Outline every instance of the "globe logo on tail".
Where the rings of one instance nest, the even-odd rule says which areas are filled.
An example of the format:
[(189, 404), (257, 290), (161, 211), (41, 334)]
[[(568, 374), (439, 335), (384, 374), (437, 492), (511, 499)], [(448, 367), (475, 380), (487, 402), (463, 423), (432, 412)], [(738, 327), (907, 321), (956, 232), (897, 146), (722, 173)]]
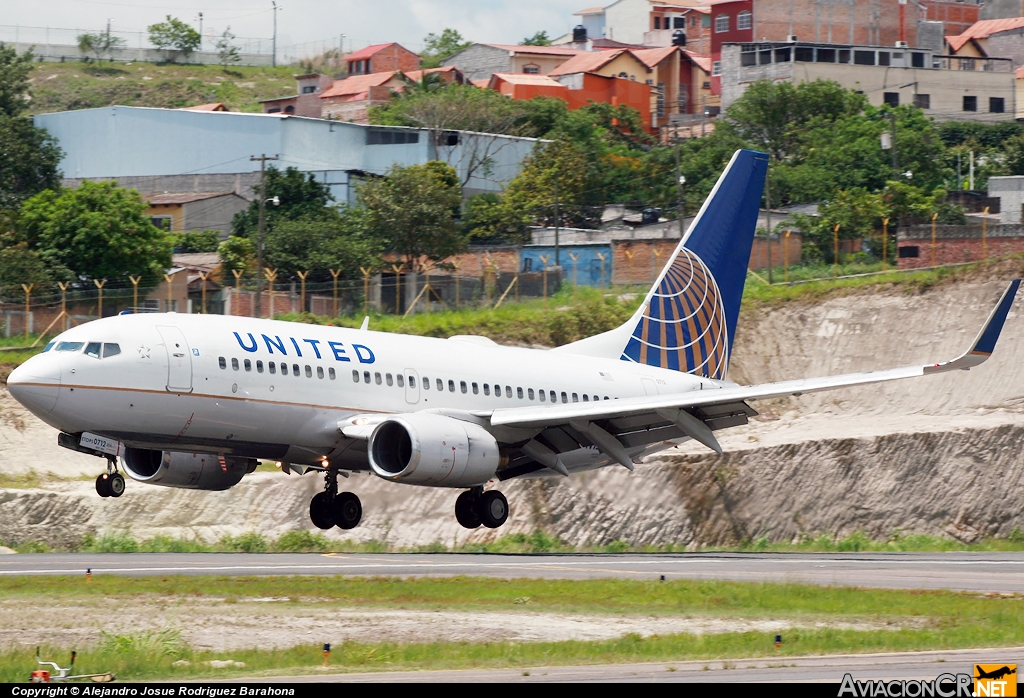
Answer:
[(704, 262), (690, 250), (680, 247), (672, 263), (663, 275), (652, 295), (621, 357), (625, 360), (721, 380), (725, 378), (729, 353), (725, 311), (717, 283)]

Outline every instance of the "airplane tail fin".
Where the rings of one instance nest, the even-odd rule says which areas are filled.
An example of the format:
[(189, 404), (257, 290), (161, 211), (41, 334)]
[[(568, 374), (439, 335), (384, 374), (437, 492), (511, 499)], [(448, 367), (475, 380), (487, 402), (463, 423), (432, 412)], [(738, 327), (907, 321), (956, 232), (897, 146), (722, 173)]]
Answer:
[(563, 352), (620, 359), (722, 380), (726, 377), (769, 159), (765, 153), (738, 149), (638, 310), (626, 324), (614, 330), (561, 347)]

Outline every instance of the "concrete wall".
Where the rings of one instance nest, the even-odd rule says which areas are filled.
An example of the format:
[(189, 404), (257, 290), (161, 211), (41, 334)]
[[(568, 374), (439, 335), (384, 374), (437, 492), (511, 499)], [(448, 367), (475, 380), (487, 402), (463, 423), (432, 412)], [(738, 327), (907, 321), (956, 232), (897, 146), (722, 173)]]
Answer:
[(605, 8), (605, 37), (620, 42), (636, 44), (642, 44), (645, 32), (651, 29), (650, 19), (652, 6), (649, 0), (619, 0)]
[(1012, 59), (1014, 68), (1024, 65), (1024, 27), (991, 35), (984, 43), (985, 49), (989, 56), (993, 56)]
[(1022, 208), (1024, 208), (1024, 176), (1003, 176), (999, 177), (989, 177), (988, 192), (989, 197), (998, 198), (1001, 222), (1005, 224), (1019, 224), (1024, 223)]
[[(182, 64), (193, 64), (216, 65), (220, 63), (220, 57), (217, 52), (205, 51), (195, 51), (185, 56), (179, 52), (152, 48), (124, 48), (115, 50), (103, 55), (102, 60), (112, 59), (118, 62), (149, 62), (156, 63), (172, 61)], [(53, 62), (80, 61), (86, 58), (95, 59), (95, 54), (83, 54), (76, 45), (14, 42), (5, 42), (6, 46), (11, 47), (20, 53), (31, 50), (37, 59)], [(239, 53), (240, 61), (232, 65), (247, 66), (273, 66), (273, 58), (270, 52), (271, 45), (268, 40), (266, 54)]]
[(185, 231), (196, 230), (213, 230), (217, 231), (221, 239), (226, 239), (231, 230), (231, 222), (235, 214), (247, 208), (250, 202), (232, 193), (221, 197), (206, 199), (183, 204), (183, 223)]
[(1024, 15), (1024, 2), (1021, 0), (985, 0), (980, 12), (980, 19), (985, 20), (1018, 17)]
[[(819, 79), (834, 80), (844, 87), (862, 91), (873, 105), (883, 105), (885, 92), (898, 92), (901, 104), (912, 104), (915, 94), (930, 95), (930, 108), (923, 111), (937, 120), (967, 120), (989, 122), (1006, 121), (1015, 118), (1016, 82), (1013, 72), (998, 72), (983, 70), (981, 60), (976, 64), (977, 70), (914, 68), (829, 63), (785, 62), (741, 67), (741, 45), (731, 44), (722, 48), (722, 107), (726, 108), (743, 94), (749, 84), (759, 79), (787, 80), (799, 83)], [(990, 96), (1004, 98), (1005, 110), (1002, 114), (988, 112)], [(978, 112), (962, 111), (964, 95), (977, 96)], [(948, 61), (951, 67), (959, 67), (960, 61)]]
[(512, 72), (510, 59), (508, 51), (483, 44), (474, 44), (449, 57), (440, 63), (444, 67), (453, 66), (462, 72), (467, 81), (487, 79), (495, 72)]

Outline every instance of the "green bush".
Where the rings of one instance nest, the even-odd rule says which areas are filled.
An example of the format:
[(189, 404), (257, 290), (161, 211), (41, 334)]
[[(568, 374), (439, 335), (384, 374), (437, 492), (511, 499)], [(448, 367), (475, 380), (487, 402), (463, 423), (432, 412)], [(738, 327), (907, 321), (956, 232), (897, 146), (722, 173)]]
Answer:
[(304, 530), (286, 532), (280, 536), (274, 544), (274, 550), (281, 552), (324, 552), (328, 550), (329, 546), (328, 540), (320, 533), (314, 533)]
[(84, 538), (81, 548), (81, 552), (105, 553), (109, 552), (116, 553), (130, 553), (139, 551), (139, 544), (129, 531), (115, 533), (107, 533), (98, 538), (88, 535)]
[(230, 552), (239, 552), (254, 553), (267, 552), (269, 546), (267, 541), (262, 534), (254, 532), (247, 532), (236, 537), (230, 536), (225, 536), (221, 539), (220, 544), (223, 548)]

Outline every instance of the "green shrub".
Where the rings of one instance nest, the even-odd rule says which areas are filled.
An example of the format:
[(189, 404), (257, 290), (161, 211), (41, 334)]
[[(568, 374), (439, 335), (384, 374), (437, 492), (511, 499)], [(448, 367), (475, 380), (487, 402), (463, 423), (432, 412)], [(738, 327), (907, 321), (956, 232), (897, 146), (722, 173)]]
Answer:
[(109, 552), (116, 553), (130, 553), (139, 551), (139, 544), (129, 531), (114, 533), (107, 533), (98, 538), (88, 535), (84, 538), (81, 548), (81, 552), (105, 553)]
[(287, 532), (280, 536), (274, 544), (274, 550), (282, 552), (326, 552), (329, 548), (329, 543), (323, 534), (310, 532), (305, 530)]
[(253, 553), (266, 552), (269, 547), (268, 543), (262, 534), (254, 532), (247, 532), (236, 537), (230, 536), (224, 536), (220, 542), (221, 547), (231, 552), (240, 552)]

